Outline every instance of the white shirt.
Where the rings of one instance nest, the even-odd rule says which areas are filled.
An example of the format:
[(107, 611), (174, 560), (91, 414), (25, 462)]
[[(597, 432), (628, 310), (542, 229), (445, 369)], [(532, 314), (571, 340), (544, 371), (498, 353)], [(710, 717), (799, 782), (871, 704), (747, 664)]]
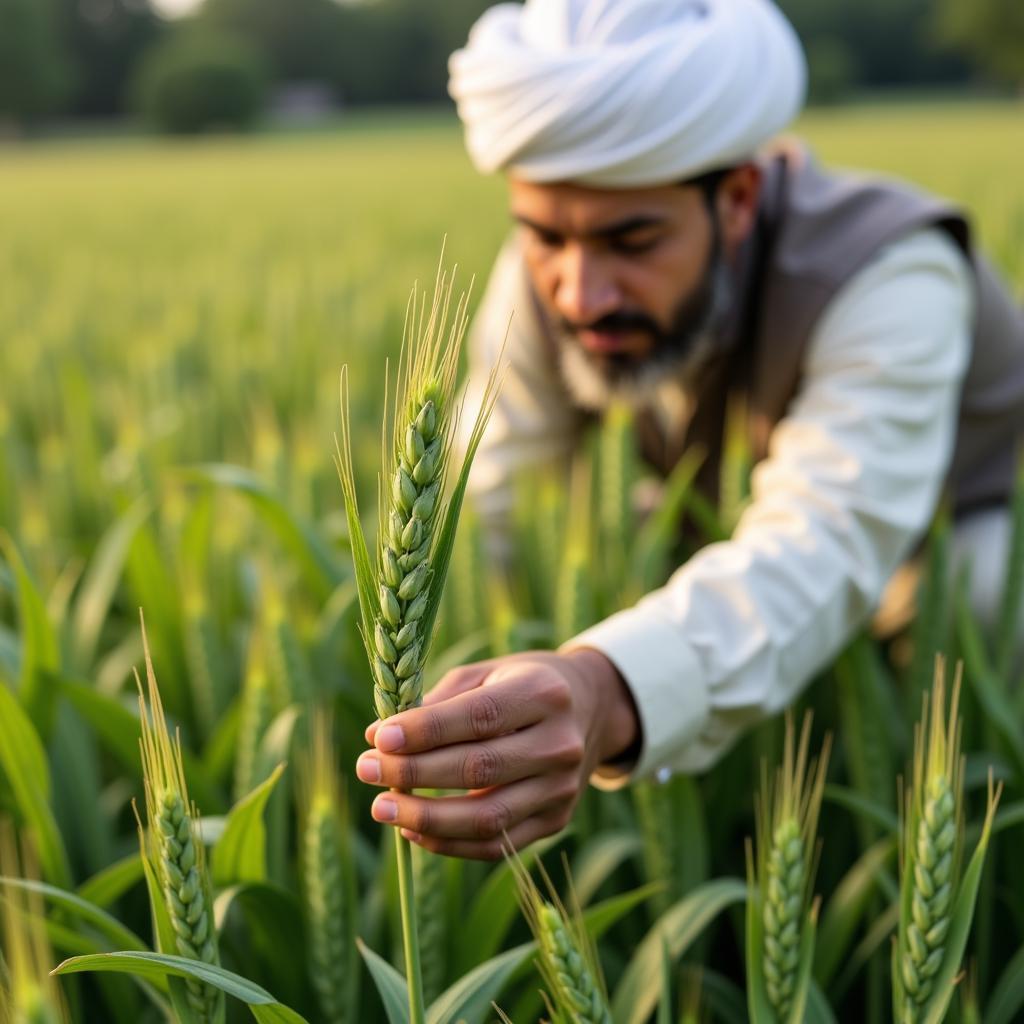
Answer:
[[(606, 789), (652, 775), (701, 771), (712, 765), (749, 725), (788, 706), (816, 673), (832, 660), (876, 606), (886, 582), (928, 526), (952, 453), (960, 389), (969, 359), (973, 300), (972, 272), (964, 256), (943, 232), (928, 228), (890, 245), (848, 281), (826, 307), (810, 339), (800, 390), (771, 435), (768, 456), (753, 469), (752, 499), (729, 540), (705, 547), (676, 570), (664, 586), (576, 637), (564, 648), (586, 646), (601, 650), (618, 668), (635, 699), (642, 729), (642, 752), (632, 769), (601, 767), (592, 781)], [(578, 439), (580, 422), (540, 334), (521, 259), (512, 244), (500, 254), (472, 330), (469, 407), (474, 403), (473, 383), (487, 379), (514, 309), (506, 355), (509, 370), (474, 465), (469, 489), (486, 524), (499, 533), (509, 525), (515, 475), (529, 465), (569, 455)]]

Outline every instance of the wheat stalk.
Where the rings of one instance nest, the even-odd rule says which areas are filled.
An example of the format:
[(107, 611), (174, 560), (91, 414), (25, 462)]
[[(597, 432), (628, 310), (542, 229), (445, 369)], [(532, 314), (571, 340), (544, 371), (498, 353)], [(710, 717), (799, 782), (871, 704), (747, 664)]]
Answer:
[(324, 1019), (329, 1024), (351, 1024), (357, 1020), (359, 974), (355, 936), (356, 897), (351, 854), (344, 824), (346, 818), (338, 785), (330, 721), (319, 712), (313, 719), (311, 749), (303, 768), (303, 803), (305, 807), (305, 824), (301, 846), (305, 902), (311, 962), (310, 975)]
[(284, 595), (277, 582), (268, 575), (263, 585), (264, 599), (264, 613), (263, 634), (267, 649), (268, 662), (277, 686), (277, 699), (279, 703), (306, 703), (314, 699), (315, 685), (306, 653), (293, 622), (289, 619)]
[[(198, 810), (190, 803), (184, 776), (180, 736), (170, 739), (143, 625), (143, 635), (147, 680), (147, 693), (137, 675), (141, 728), (141, 744), (149, 839), (143, 837), (143, 857), (149, 855), (155, 867), (169, 920), (174, 932), (175, 952), (184, 957), (209, 964), (220, 965), (213, 918), (212, 887), (205, 860), (205, 850), (197, 829)], [(192, 978), (185, 978), (185, 986), (188, 1003), (199, 1024), (211, 1024), (218, 1019), (223, 1001), (223, 993)]]
[(422, 693), (422, 667), (425, 644), (422, 619), (426, 611), (432, 568), (429, 558), (442, 485), (446, 438), (444, 390), (439, 378), (424, 383), (411, 400), (402, 444), (398, 444), (391, 488), (391, 505), (378, 565), (378, 615), (374, 624), (374, 702), (379, 717), (384, 718), (419, 704)]
[[(417, 706), (422, 698), (423, 670), (453, 548), (457, 523), (472, 461), (497, 395), (499, 369), (492, 371), (465, 447), (464, 457), (447, 501), (445, 491), (460, 412), (455, 396), (459, 353), (468, 318), (468, 295), (459, 296), (452, 313), (453, 277), (439, 270), (430, 302), (414, 288), (407, 309), (403, 346), (393, 400), (394, 418), (389, 430), (386, 401), (381, 458), (388, 470), (379, 488), (376, 560), (371, 560), (359, 515), (351, 450), (347, 367), (341, 377), (342, 435), (336, 451), (360, 606), (361, 630), (374, 681), (373, 702), (380, 719)], [(396, 846), (411, 1022), (417, 1024), (425, 1019), (412, 867), (408, 842), (399, 835)]]
[(632, 787), (632, 796), (643, 843), (642, 851), (645, 874), (648, 881), (662, 883), (662, 888), (651, 899), (651, 910), (654, 920), (661, 916), (681, 893), (678, 893), (676, 842), (681, 839), (676, 830), (665, 827), (665, 823), (671, 820), (672, 805), (667, 784), (654, 780), (645, 780)]
[(570, 499), (565, 533), (563, 537), (556, 584), (554, 618), (556, 637), (559, 642), (567, 641), (594, 624), (597, 618), (594, 579), (595, 560), (591, 533), (592, 487), (590, 468), (581, 458), (573, 464), (570, 485)]
[(374, 706), (382, 719), (419, 704), (422, 694), (422, 668), (430, 642), (433, 623), (450, 560), (454, 533), (470, 465), (497, 393), (497, 374), (492, 374), (467, 445), (466, 456), (449, 500), (445, 501), (445, 485), (460, 416), (455, 397), (459, 353), (467, 322), (468, 295), (459, 296), (452, 313), (453, 278), (440, 272), (430, 302), (414, 288), (407, 310), (405, 338), (395, 390), (393, 422), (383, 435), (384, 460), (389, 469), (380, 493), (377, 556), (372, 565), (359, 522), (349, 427), (347, 368), (342, 372), (342, 438), (335, 451), (350, 530), (353, 536), (363, 635), (374, 678)]
[(256, 777), (259, 747), (273, 716), (273, 704), (270, 684), (263, 647), (262, 630), (257, 625), (251, 637), (242, 692), (238, 734), (235, 750), (233, 789), (235, 800), (241, 800), (261, 780)]
[[(69, 1018), (58, 984), (49, 973), (53, 957), (46, 935), (43, 901), (39, 891), (16, 885), (4, 886), (0, 902), (4, 956), (0, 954), (0, 1024), (61, 1024)], [(0, 822), (0, 879), (38, 879), (38, 866), (26, 840), (19, 843), (9, 821)]]
[(204, 737), (210, 736), (215, 730), (219, 717), (229, 700), (225, 682), (226, 676), (215, 624), (199, 581), (190, 579), (185, 583), (183, 603), (184, 607), (183, 624), (185, 652), (192, 702), (198, 724)]
[(764, 938), (763, 967), (769, 999), (779, 1018), (786, 1019), (792, 1007), (799, 961), (801, 915), (807, 874), (807, 864), (799, 825), (795, 818), (786, 818), (774, 831), (767, 860), (766, 892), (763, 908)]
[(591, 968), (585, 951), (580, 948), (569, 924), (561, 911), (546, 900), (538, 909), (538, 940), (542, 951), (541, 958), (542, 968), (555, 992), (556, 1003), (568, 1011), (572, 1019), (580, 1024), (611, 1024), (611, 1016)]
[(540, 869), (550, 900), (544, 897), (514, 850), (506, 844), (505, 853), (516, 881), (520, 905), (537, 941), (539, 955), (537, 966), (550, 991), (554, 1019), (565, 1019), (582, 1024), (611, 1024), (612, 1019), (596, 954), (574, 898), (574, 912), (571, 916), (558, 898), (550, 879), (541, 865)]
[(626, 571), (633, 538), (632, 496), (634, 479), (636, 475), (636, 442), (633, 410), (624, 403), (615, 403), (603, 417), (598, 442), (599, 471), (598, 476), (600, 500), (598, 510), (601, 532), (602, 584), (608, 599), (622, 601), (629, 582)]
[(893, 946), (893, 1017), (900, 1024), (936, 1024), (944, 1018), (953, 994), (971, 923), (984, 859), (1001, 790), (989, 781), (987, 807), (980, 839), (966, 870), (962, 870), (964, 829), (963, 808), (963, 759), (961, 755), (961, 723), (958, 716), (961, 675), (958, 667), (947, 709), (944, 659), (938, 657), (931, 696), (924, 695), (922, 717), (916, 729), (911, 785), (905, 796), (900, 865), (901, 880), (899, 930)]
[(947, 719), (944, 671), (940, 665), (934, 680), (930, 706), (926, 694), (921, 724), (916, 729), (912, 786), (908, 793), (903, 858), (903, 886), (910, 903), (910, 919), (900, 924), (898, 964), (903, 991), (902, 1005), (896, 1008), (898, 1020), (907, 1024), (915, 1024), (934, 990), (934, 978), (942, 964), (962, 852), (963, 823), (962, 810), (962, 762), (960, 757), (959, 678), (954, 682)]
[(429, 1005), (441, 992), (445, 981), (447, 936), (445, 899), (446, 859), (418, 847), (412, 850), (414, 872), (417, 925), (422, 945), (422, 968), (424, 999)]
[(748, 843), (748, 875), (751, 885), (751, 904), (748, 908), (748, 983), (753, 1019), (765, 1019), (765, 1000), (775, 1021), (801, 1021), (813, 947), (810, 942), (817, 921), (817, 907), (812, 902), (817, 827), (830, 749), (830, 739), (826, 736), (819, 759), (809, 759), (810, 715), (805, 716), (798, 742), (791, 716), (787, 714), (783, 759), (770, 786), (766, 766), (762, 770), (761, 794), (755, 806), (757, 867)]

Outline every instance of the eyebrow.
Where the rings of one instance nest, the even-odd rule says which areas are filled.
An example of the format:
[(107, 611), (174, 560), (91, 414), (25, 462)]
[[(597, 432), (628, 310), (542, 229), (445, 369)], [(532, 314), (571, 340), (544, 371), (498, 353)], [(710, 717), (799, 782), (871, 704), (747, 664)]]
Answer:
[[(584, 233), (584, 238), (604, 240), (641, 230), (663, 226), (667, 220), (665, 216), (649, 215), (636, 215)], [(528, 227), (541, 234), (562, 235), (560, 231), (534, 221), (524, 215), (513, 212), (513, 219), (519, 223)]]

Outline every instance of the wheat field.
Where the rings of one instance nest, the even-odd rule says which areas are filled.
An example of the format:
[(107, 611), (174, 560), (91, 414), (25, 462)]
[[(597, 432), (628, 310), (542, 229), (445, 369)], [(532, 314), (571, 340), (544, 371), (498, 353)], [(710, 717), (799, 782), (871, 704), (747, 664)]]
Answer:
[[(339, 371), (347, 363), (354, 487), (371, 495), (380, 466), (383, 368), (398, 353), (410, 286), (432, 283), (442, 238), (474, 305), (508, 224), (502, 182), (473, 173), (448, 113), (351, 113), (328, 132), (166, 142), (143, 138), (51, 140), (0, 149), (0, 820), (12, 818), (21, 853), (5, 853), (0, 909), (0, 1020), (147, 1021), (405, 1021), (402, 935), (393, 839), (368, 814), (373, 793), (353, 779), (375, 689), (358, 631), (359, 604), (333, 440), (340, 429)], [(1024, 578), (1024, 490), (1000, 627), (988, 633), (966, 613), (962, 590), (945, 585), (948, 523), (934, 526), (918, 621), (896, 646), (858, 637), (800, 702), (814, 712), (811, 757), (831, 741), (817, 834), (799, 854), (814, 884), (784, 921), (808, 920), (784, 999), (757, 996), (762, 962), (758, 889), (773, 873), (747, 871), (745, 840), (756, 835), (755, 795), (786, 755), (784, 722), (759, 726), (707, 776), (584, 798), (569, 836), (543, 845), (544, 897), (527, 886), (522, 866), (414, 858), (426, 1021), (483, 1021), (548, 1019), (628, 1022), (947, 1019), (1005, 1024), (1024, 1017), (1024, 879), (1016, 852), (1024, 825), (1024, 690), (1008, 639)], [(472, 514), (464, 514), (425, 683), (451, 665), (490, 654), (553, 644), (666, 575), (672, 543), (662, 530), (635, 531), (622, 500), (588, 532), (587, 546), (563, 543), (589, 506), (589, 492), (541, 480), (521, 524), (522, 578), (507, 585), (488, 572)], [(1024, 293), (1024, 194), (1018, 170), (1024, 139), (1019, 105), (969, 103), (858, 106), (810, 111), (795, 128), (826, 162), (906, 177), (968, 206), (980, 244)], [(898, 775), (913, 789), (915, 733), (938, 651), (963, 669), (955, 843), (961, 904), (942, 894), (942, 932), (916, 951), (904, 847), (924, 805), (898, 794)], [(174, 805), (180, 842), (158, 813), (138, 841), (146, 803), (136, 671), (146, 680), (140, 607), (164, 710), (182, 748), (160, 747), (164, 776), (184, 780), (193, 808)], [(636, 475), (628, 423), (611, 421), (595, 436), (588, 486), (619, 499)], [(530, 925), (569, 936), (537, 971)], [(685, 505), (692, 465), (681, 464), (668, 493)], [(734, 508), (702, 509), (709, 530), (727, 528)], [(59, 997), (45, 971), (74, 956), (64, 969)], [(913, 995), (892, 971), (914, 964)], [(172, 851), (153, 858), (161, 834)], [(516, 886), (531, 894), (521, 914)]]

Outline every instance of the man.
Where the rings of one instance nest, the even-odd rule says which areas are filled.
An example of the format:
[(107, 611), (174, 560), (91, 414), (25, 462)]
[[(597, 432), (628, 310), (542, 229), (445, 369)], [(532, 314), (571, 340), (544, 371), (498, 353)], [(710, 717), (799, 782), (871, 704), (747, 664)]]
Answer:
[(468, 149), (480, 171), (505, 171), (516, 233), (500, 254), (473, 330), (472, 376), (486, 378), (513, 310), (506, 382), (474, 469), (473, 487), (485, 517), (500, 529), (516, 470), (572, 450), (584, 415), (620, 398), (634, 404), (645, 427), (644, 455), (665, 473), (690, 443), (704, 444), (713, 478), (729, 397), (743, 399), (756, 456), (751, 502), (729, 541), (707, 547), (677, 570), (667, 585), (552, 653), (531, 653), (468, 666), (447, 674), (422, 707), (370, 727), (357, 774), (379, 786), (467, 789), (448, 799), (382, 792), (373, 813), (435, 852), (471, 857), (498, 857), (503, 829), (518, 847), (564, 827), (588, 779), (608, 788), (638, 777), (706, 769), (750, 723), (786, 707), (876, 609), (887, 581), (920, 540), (945, 487), (955, 513), (960, 553), (975, 560), (974, 601), (982, 607), (1001, 583), (1008, 530), (1006, 507), (1024, 415), (1024, 319), (971, 247), (964, 218), (947, 204), (904, 187), (823, 173), (800, 145), (769, 146), (803, 102), (804, 65), (797, 39), (770, 0), (530, 0), (489, 10), (451, 61), (451, 89), (466, 127)]

